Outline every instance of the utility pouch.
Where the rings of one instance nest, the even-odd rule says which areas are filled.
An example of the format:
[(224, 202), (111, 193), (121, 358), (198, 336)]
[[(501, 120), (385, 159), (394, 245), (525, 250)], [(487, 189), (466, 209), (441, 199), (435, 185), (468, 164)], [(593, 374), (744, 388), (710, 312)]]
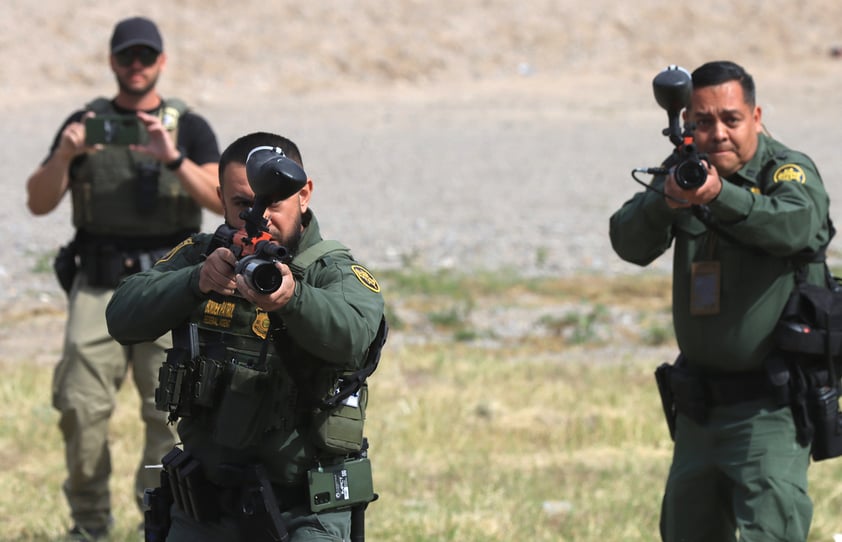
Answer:
[(313, 423), (314, 433), (314, 444), (321, 449), (333, 454), (344, 455), (360, 451), (363, 443), (363, 436), (367, 398), (367, 386), (363, 385), (356, 393), (350, 396), (333, 408), (325, 410), (317, 410), (314, 415)]
[(842, 455), (842, 415), (839, 410), (839, 394), (834, 382), (824, 386), (816, 385), (809, 387), (807, 395), (807, 403), (810, 416), (814, 426), (814, 430), (811, 453), (812, 457), (816, 461), (833, 458)]
[(337, 465), (314, 468), (308, 471), (308, 490), (310, 510), (315, 513), (334, 509), (350, 507), (358, 504), (372, 502), (375, 498), (370, 460), (366, 457), (349, 459)]
[(112, 245), (86, 243), (80, 252), (81, 268), (85, 274), (88, 286), (103, 288), (115, 288), (126, 274), (125, 261), (124, 255)]
[(197, 378), (193, 392), (193, 401), (195, 405), (209, 408), (215, 405), (216, 391), (220, 377), (223, 373), (224, 369), (223, 364), (215, 360), (201, 356), (194, 361), (195, 372)]
[(167, 477), (168, 486), (170, 489), (173, 501), (178, 508), (184, 511), (190, 510), (191, 505), (189, 501), (189, 497), (178, 478), (178, 472), (191, 457), (188, 453), (184, 452), (178, 448), (174, 448), (162, 458), (163, 475)]
[(220, 511), (216, 493), (205, 476), (199, 461), (191, 457), (178, 473), (178, 478), (184, 491), (189, 497), (190, 508), (188, 512), (195, 520), (201, 523), (218, 520)]
[(836, 358), (842, 354), (842, 289), (835, 278), (828, 274), (827, 287), (808, 283), (799, 277), (779, 320), (774, 335), (778, 346), (781, 350), (811, 356)]
[(53, 269), (59, 284), (64, 291), (69, 294), (74, 280), (79, 268), (79, 263), (77, 259), (77, 249), (75, 241), (71, 241), (66, 245), (60, 247), (53, 262)]
[(162, 460), (162, 464), (172, 491), (173, 501), (180, 509), (196, 521), (201, 522), (213, 521), (219, 517), (220, 511), (215, 490), (205, 476), (200, 463), (187, 452), (174, 447)]
[(167, 357), (159, 369), (158, 382), (159, 384), (155, 391), (155, 405), (157, 410), (169, 412), (169, 421), (173, 422), (182, 417), (188, 417), (192, 414), (193, 394), (193, 373), (188, 351), (181, 348), (175, 347), (167, 350)]
[(214, 413), (213, 428), (213, 437), (216, 442), (224, 446), (239, 449), (246, 447), (262, 434), (266, 426), (266, 416), (271, 414), (271, 409), (262, 409), (264, 394), (269, 388), (269, 373), (236, 364), (229, 364), (227, 376), (229, 383), (222, 391), (222, 395), (218, 407)]
[(840, 382), (838, 376), (839, 357), (842, 350), (842, 287), (826, 266), (827, 286), (821, 286), (808, 283), (804, 280), (804, 269), (796, 270), (796, 285), (780, 318), (775, 336), (780, 349), (799, 353), (800, 365), (797, 369), (803, 382), (804, 393), (799, 404), (793, 403), (793, 415), (806, 415), (809, 432), (804, 436), (812, 436), (811, 456), (816, 461), (842, 456), (842, 416), (839, 409), (839, 394)]
[(674, 441), (675, 437), (676, 411), (675, 400), (671, 385), (671, 375), (673, 370), (673, 366), (667, 363), (663, 363), (655, 370), (655, 378), (661, 400), (663, 410), (671, 439)]

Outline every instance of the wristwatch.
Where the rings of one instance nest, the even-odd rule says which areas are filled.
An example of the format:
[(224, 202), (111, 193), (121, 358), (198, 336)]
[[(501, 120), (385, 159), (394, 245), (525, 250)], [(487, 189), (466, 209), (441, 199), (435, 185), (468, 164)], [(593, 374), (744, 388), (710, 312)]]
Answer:
[(181, 166), (185, 158), (183, 151), (179, 150), (179, 154), (177, 158), (170, 162), (164, 164), (167, 169), (173, 171), (178, 170)]

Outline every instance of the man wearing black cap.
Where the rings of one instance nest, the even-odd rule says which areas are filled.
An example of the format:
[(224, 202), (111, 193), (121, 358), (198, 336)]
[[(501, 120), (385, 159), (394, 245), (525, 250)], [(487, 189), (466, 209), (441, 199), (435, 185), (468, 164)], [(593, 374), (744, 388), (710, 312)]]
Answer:
[(167, 61), (158, 27), (147, 18), (135, 17), (120, 21), (112, 32), (109, 62), (119, 88), (114, 98), (96, 98), (64, 122), (53, 142), (49, 154), (27, 181), (28, 207), (34, 215), (44, 215), (56, 208), (67, 191), (71, 192), (75, 238), (56, 258), (57, 277), (70, 296), (63, 354), (54, 374), (53, 403), (60, 413), (59, 425), (65, 442), (68, 476), (63, 485), (74, 523), (69, 536), (75, 540), (104, 539), (112, 522), (109, 483), (111, 465), (107, 431), (117, 392), (132, 365), (131, 374), (141, 397), (141, 413), (145, 426), (145, 444), (136, 479), (136, 496), (140, 506), (144, 488), (158, 486), (158, 473), (143, 466), (157, 463), (175, 444), (174, 430), (166, 424), (166, 414), (156, 410), (154, 397), (158, 370), (170, 345), (168, 338), (124, 348), (109, 336), (104, 316), (106, 304), (118, 282), (124, 277), (147, 268), (183, 239), (200, 230), (202, 207), (221, 213), (221, 205), (216, 193), (219, 149), (215, 134), (205, 119), (189, 110), (181, 100), (161, 97), (155, 87)]

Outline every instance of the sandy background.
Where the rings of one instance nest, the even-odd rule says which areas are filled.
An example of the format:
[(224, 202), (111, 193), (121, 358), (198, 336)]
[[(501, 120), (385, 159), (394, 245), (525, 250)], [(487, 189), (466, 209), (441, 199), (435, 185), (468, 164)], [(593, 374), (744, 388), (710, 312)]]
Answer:
[[(779, 139), (814, 156), (834, 198), (833, 217), (842, 224), (842, 128), (840, 124), (842, 60), (832, 53), (842, 44), (842, 3), (832, 0), (793, 2), (777, 0), (708, 1), (705, 7), (657, 0), (611, 1), (532, 0), (516, 3), (497, 0), (426, 1), (332, 0), (322, 2), (187, 0), (115, 0), (91, 2), (5, 0), (0, 7), (0, 78), (3, 96), (0, 113), (3, 256), (0, 260), (0, 307), (61, 306), (63, 299), (51, 274), (32, 271), (72, 235), (67, 198), (50, 216), (31, 217), (25, 207), (25, 180), (43, 158), (60, 123), (73, 110), (95, 95), (113, 95), (115, 85), (107, 64), (108, 41), (115, 21), (139, 13), (159, 22), (169, 59), (158, 89), (165, 95), (182, 97), (212, 123), (222, 148), (244, 132), (270, 129), (299, 142), (307, 170), (317, 185), (313, 203), (326, 235), (345, 241), (374, 270), (411, 264), (431, 268), (490, 269), (510, 267), (532, 274), (625, 273), (638, 271), (614, 256), (607, 239), (607, 217), (638, 188), (628, 173), (633, 167), (656, 165), (671, 149), (662, 133), (667, 117), (652, 98), (651, 79), (669, 63), (692, 68), (709, 59), (726, 58), (742, 63), (755, 75), (767, 126)], [(221, 218), (207, 215), (205, 228), (212, 231)], [(654, 268), (669, 269), (668, 256)]]

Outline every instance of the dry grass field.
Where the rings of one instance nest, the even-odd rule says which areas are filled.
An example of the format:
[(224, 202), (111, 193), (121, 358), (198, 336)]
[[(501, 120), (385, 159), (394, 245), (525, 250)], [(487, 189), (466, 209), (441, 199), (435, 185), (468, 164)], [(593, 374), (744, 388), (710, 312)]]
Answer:
[[(368, 432), (379, 500), (368, 509), (367, 539), (378, 542), (481, 542), (518, 539), (539, 542), (620, 540), (627, 542), (656, 541), (661, 492), (672, 450), (652, 377), (654, 367), (674, 354), (672, 335), (660, 330), (669, 313), (667, 276), (650, 274), (642, 278), (526, 279), (488, 275), (455, 277), (441, 274), (384, 273), (382, 283), (391, 294), (388, 310), (395, 327), (378, 372), (372, 377)], [(24, 363), (13, 353), (3, 362), (0, 401), (4, 402), (0, 435), (2, 539), (12, 541), (54, 541), (67, 527), (66, 507), (58, 487), (64, 475), (56, 413), (49, 407), (50, 366)], [(140, 434), (135, 391), (125, 386), (111, 427), (115, 472), (112, 484), (116, 521), (115, 541), (136, 542), (138, 516), (130, 496)], [(834, 533), (841, 531), (837, 511), (842, 503), (842, 462), (830, 461), (812, 466), (809, 479), (816, 509), (811, 542), (831, 541)], [(507, 332), (497, 322), (514, 314), (530, 324)], [(62, 315), (41, 314), (40, 319), (58, 318)]]

